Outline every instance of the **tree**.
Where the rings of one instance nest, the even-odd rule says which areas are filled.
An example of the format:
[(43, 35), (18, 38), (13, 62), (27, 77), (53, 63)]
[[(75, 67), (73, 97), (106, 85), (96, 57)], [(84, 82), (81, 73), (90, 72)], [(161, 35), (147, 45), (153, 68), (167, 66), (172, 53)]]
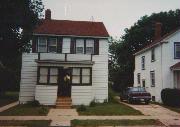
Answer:
[(15, 76), (19, 75), (21, 64), (21, 53), (24, 52), (28, 52), (31, 46), (30, 44), (30, 40), (32, 36), (32, 32), (33, 30), (39, 22), (41, 17), (44, 15), (42, 15), (43, 7), (42, 0), (1, 0), (0, 3), (0, 54), (0, 60), (5, 67), (6, 69), (11, 70), (14, 74)]
[(162, 36), (167, 33), (168, 33), (176, 28), (180, 26), (180, 10), (178, 9), (174, 11), (171, 10), (168, 12), (153, 13), (152, 15), (148, 16), (146, 15), (141, 18), (132, 26), (128, 29), (128, 28), (125, 29), (125, 33), (118, 41), (110, 40), (110, 53), (112, 54), (114, 61), (110, 61), (117, 65), (112, 65), (111, 63), (110, 65), (113, 71), (110, 72), (112, 78), (111, 80), (115, 83), (114, 87), (119, 90), (121, 90), (126, 87), (128, 86), (132, 86), (133, 84), (134, 61), (134, 57), (133, 54), (141, 49), (147, 45), (153, 42), (154, 34), (154, 30), (155, 32), (154, 26), (155, 22), (160, 22), (163, 24), (162, 29)]

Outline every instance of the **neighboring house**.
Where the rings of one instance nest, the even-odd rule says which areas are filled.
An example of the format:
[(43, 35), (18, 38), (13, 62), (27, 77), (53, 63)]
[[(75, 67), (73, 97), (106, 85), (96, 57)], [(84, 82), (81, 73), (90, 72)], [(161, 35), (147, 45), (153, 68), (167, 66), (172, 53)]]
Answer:
[(136, 53), (135, 54), (135, 61), (134, 82), (134, 86), (141, 86), (146, 87), (147, 91), (151, 93), (153, 102), (154, 101), (161, 102), (161, 90), (165, 88), (180, 88), (180, 28), (178, 28), (162, 37), (161, 36), (161, 23), (156, 23), (155, 27), (155, 41), (141, 50)]
[(72, 101), (72, 105), (78, 105), (82, 104), (87, 105), (94, 100), (98, 102), (102, 102), (107, 101), (108, 97), (108, 39), (109, 35), (103, 23), (101, 22), (79, 21), (59, 20), (55, 20), (51, 19), (51, 12), (48, 8), (45, 13), (45, 18), (39, 26), (35, 29), (33, 33), (32, 46), (32, 53), (24, 53), (22, 57), (22, 64), (21, 77), (20, 92), (19, 99), (20, 103), (25, 103), (29, 101), (38, 100), (40, 104), (49, 105), (55, 105), (58, 97), (69, 97)]

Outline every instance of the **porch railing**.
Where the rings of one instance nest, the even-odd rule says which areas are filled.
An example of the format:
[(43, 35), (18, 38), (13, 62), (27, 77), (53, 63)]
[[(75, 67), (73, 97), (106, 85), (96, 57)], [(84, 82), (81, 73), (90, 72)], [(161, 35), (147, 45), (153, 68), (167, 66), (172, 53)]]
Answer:
[(38, 60), (50, 60), (65, 61), (92, 61), (92, 54), (76, 54), (62, 53), (38, 53)]

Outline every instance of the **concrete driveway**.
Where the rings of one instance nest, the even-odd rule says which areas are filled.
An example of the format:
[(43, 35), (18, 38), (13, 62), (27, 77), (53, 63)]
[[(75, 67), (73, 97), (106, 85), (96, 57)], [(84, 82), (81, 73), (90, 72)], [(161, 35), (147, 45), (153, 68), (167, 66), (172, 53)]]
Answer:
[(144, 115), (148, 116), (152, 116), (154, 118), (158, 119), (164, 124), (167, 126), (171, 127), (172, 125), (172, 127), (177, 126), (175, 127), (180, 127), (180, 114), (170, 110), (159, 105), (153, 104), (146, 105), (144, 104), (130, 104), (122, 102), (120, 103), (123, 103), (137, 110), (141, 111)]

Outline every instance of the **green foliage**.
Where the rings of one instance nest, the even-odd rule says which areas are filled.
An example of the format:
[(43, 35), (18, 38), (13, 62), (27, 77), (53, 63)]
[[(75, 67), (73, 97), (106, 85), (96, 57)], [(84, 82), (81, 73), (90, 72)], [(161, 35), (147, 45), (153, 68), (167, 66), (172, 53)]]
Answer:
[(95, 100), (93, 100), (91, 101), (89, 106), (91, 107), (95, 107), (96, 105), (96, 104)]
[(39, 114), (47, 114), (49, 110), (48, 108), (44, 107), (40, 107), (40, 109), (38, 111)]
[(87, 110), (85, 105), (80, 105), (77, 109), (78, 112), (82, 112)]
[(110, 73), (109, 80), (113, 82), (114, 82), (113, 87), (114, 90), (118, 91), (122, 91), (125, 87), (134, 85), (133, 84), (134, 76), (133, 77), (134, 67), (134, 56), (133, 54), (152, 42), (154, 37), (154, 30), (155, 32), (154, 26), (155, 22), (160, 22), (163, 24), (162, 29), (162, 36), (180, 26), (180, 9), (178, 9), (174, 11), (171, 10), (168, 12), (153, 13), (152, 15), (148, 16), (146, 15), (140, 18), (134, 25), (129, 28), (125, 28), (125, 34), (118, 40), (111, 38), (109, 41), (110, 46), (109, 47), (109, 51), (111, 55), (111, 59), (109, 62), (109, 75)]
[[(39, 20), (42, 16), (42, 12), (44, 7), (42, 3), (42, 0), (1, 0), (0, 3), (0, 45), (1, 43), (0, 50), (0, 64), (4, 66), (6, 71), (4, 75), (0, 72), (0, 77), (5, 77), (5, 79), (4, 80), (0, 79), (0, 84), (6, 87), (7, 88), (6, 86), (12, 86), (8, 88), (16, 89), (15, 90), (19, 89), (20, 74), (21, 64), (21, 53), (23, 52), (27, 52), (29, 51), (31, 46), (30, 41), (32, 34), (33, 29), (40, 23), (40, 20)], [(11, 81), (7, 81), (6, 78), (10, 79), (11, 79)], [(10, 78), (9, 75), (13, 76)], [(11, 82), (15, 83), (13, 84), (13, 86)], [(8, 76), (5, 75), (7, 74)]]
[(40, 104), (38, 100), (33, 100), (35, 101), (29, 101), (27, 104), (33, 107), (37, 107), (41, 105)]
[(163, 102), (164, 105), (178, 107), (180, 106), (180, 100), (179, 102), (180, 94), (180, 90), (179, 89), (175, 89), (165, 88), (167, 89), (163, 89), (161, 92), (161, 98)]

